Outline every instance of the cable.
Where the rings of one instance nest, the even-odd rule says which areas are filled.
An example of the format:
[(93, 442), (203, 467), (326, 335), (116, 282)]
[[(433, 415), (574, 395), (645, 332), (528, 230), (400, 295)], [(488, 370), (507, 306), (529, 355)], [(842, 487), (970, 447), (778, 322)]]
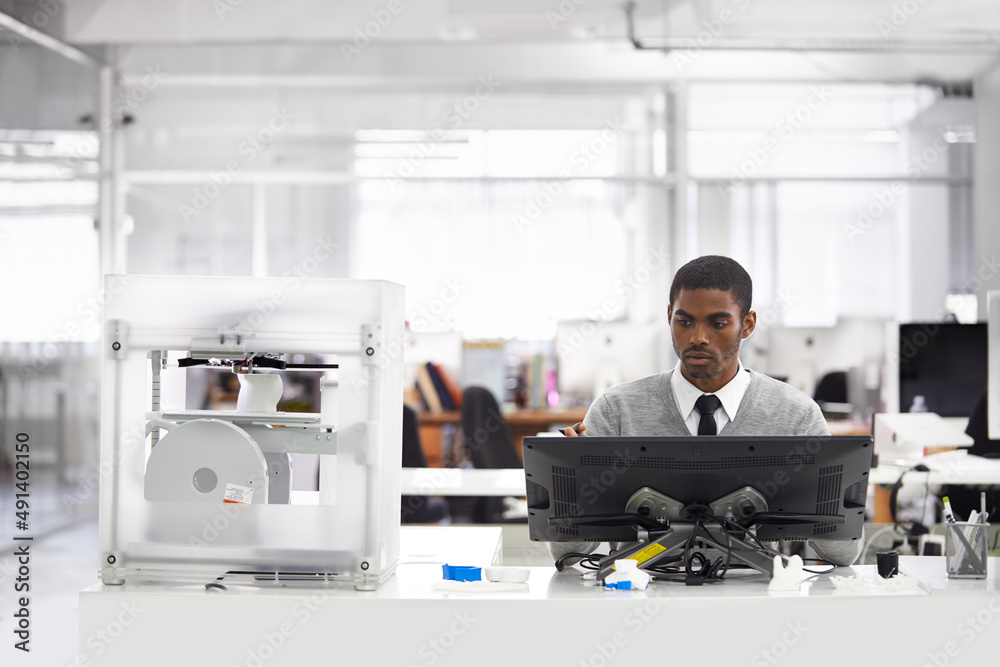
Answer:
[[(749, 547), (769, 556), (778, 556), (784, 558), (783, 554), (766, 545), (748, 528), (728, 518), (718, 517), (702, 509), (695, 513), (694, 526), (684, 543), (682, 553), (662, 558), (654, 565), (642, 568), (651, 575), (654, 581), (677, 582), (689, 585), (701, 585), (705, 583), (721, 583), (730, 569), (758, 569), (750, 565), (732, 562), (734, 549), (733, 532), (739, 532), (746, 537)], [(699, 531), (715, 544), (719, 540), (708, 530), (708, 520), (715, 521), (726, 536), (725, 558), (719, 557), (712, 562), (703, 550), (718, 549), (713, 543), (698, 547)], [(554, 564), (559, 572), (567, 567), (566, 560), (579, 559), (575, 564), (587, 570), (598, 570), (600, 562), (606, 555), (573, 552), (562, 555)], [(832, 565), (828, 569), (816, 570), (803, 567), (803, 571), (810, 573), (806, 579), (833, 572), (837, 567)], [(822, 563), (820, 559), (810, 558), (803, 561)], [(872, 538), (871, 542), (881, 534), (883, 529)]]
[[(727, 548), (725, 564), (721, 567), (721, 572), (713, 573), (719, 580), (723, 579), (730, 566), (732, 557), (733, 546), (732, 541), (732, 536), (727, 527), (726, 523), (720, 518), (713, 515), (707, 515), (707, 517), (717, 522), (727, 538)], [(701, 527), (708, 533), (707, 529), (702, 522)]]
[[(571, 552), (563, 555), (555, 561), (555, 566), (558, 571), (563, 571), (567, 566), (578, 565), (585, 569), (592, 570), (598, 570), (600, 560), (608, 556), (601, 554), (590, 554), (578, 552)], [(568, 565), (564, 561), (573, 558), (580, 558), (579, 562), (575, 562)]]
[[(803, 567), (803, 571), (812, 573), (811, 576), (804, 578), (808, 579), (835, 571), (838, 567), (835, 565), (830, 565), (829, 569), (819, 571), (810, 569)], [(827, 562), (817, 558), (807, 558), (802, 561), (807, 562), (814, 561), (822, 564)]]
[[(723, 520), (709, 513), (704, 509), (700, 509), (697, 513), (694, 528), (688, 538), (682, 560), (685, 565), (685, 585), (699, 585), (706, 582), (718, 582), (722, 581), (731, 563), (733, 547), (732, 538)], [(697, 541), (698, 532), (703, 531), (706, 537), (714, 541), (716, 537), (711, 534), (706, 525), (707, 518), (716, 521), (727, 538), (726, 558), (724, 563), (722, 557), (710, 562), (702, 552), (693, 550)], [(700, 567), (695, 571), (694, 564), (697, 559)]]

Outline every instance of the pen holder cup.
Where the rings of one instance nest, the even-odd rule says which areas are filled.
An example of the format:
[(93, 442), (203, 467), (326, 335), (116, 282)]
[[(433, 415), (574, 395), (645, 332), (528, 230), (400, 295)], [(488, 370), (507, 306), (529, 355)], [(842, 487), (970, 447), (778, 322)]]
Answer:
[(946, 569), (948, 578), (959, 578), (984, 579), (987, 575), (987, 548), (989, 527), (988, 523), (955, 522), (946, 524), (947, 528), (946, 537)]

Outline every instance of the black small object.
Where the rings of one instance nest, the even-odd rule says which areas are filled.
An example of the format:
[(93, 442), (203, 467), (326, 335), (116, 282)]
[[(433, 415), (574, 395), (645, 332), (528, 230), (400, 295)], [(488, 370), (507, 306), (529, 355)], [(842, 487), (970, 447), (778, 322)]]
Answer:
[(252, 361), (254, 366), (262, 368), (272, 368), (282, 370), (286, 369), (287, 362), (282, 360), (269, 357), (255, 357)]
[(923, 550), (921, 554), (923, 556), (942, 556), (944, 555), (942, 547), (939, 543), (931, 542), (926, 542), (924, 545)]
[(877, 568), (878, 574), (883, 578), (889, 578), (898, 574), (898, 551), (876, 553)]

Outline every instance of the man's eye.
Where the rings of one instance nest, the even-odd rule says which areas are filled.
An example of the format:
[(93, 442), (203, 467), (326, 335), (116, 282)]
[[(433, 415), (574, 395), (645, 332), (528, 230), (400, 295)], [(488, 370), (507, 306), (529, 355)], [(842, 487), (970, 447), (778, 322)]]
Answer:
[(728, 323), (724, 321), (715, 321), (717, 322), (713, 322), (713, 324), (714, 328), (719, 329), (723, 329), (727, 327)]

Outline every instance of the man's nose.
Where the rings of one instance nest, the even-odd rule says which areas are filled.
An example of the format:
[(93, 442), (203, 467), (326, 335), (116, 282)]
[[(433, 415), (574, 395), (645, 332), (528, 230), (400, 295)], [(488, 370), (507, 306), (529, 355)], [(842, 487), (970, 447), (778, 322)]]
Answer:
[(691, 336), (691, 343), (694, 345), (707, 345), (709, 341), (707, 334), (707, 328), (703, 325), (696, 325), (692, 327)]

